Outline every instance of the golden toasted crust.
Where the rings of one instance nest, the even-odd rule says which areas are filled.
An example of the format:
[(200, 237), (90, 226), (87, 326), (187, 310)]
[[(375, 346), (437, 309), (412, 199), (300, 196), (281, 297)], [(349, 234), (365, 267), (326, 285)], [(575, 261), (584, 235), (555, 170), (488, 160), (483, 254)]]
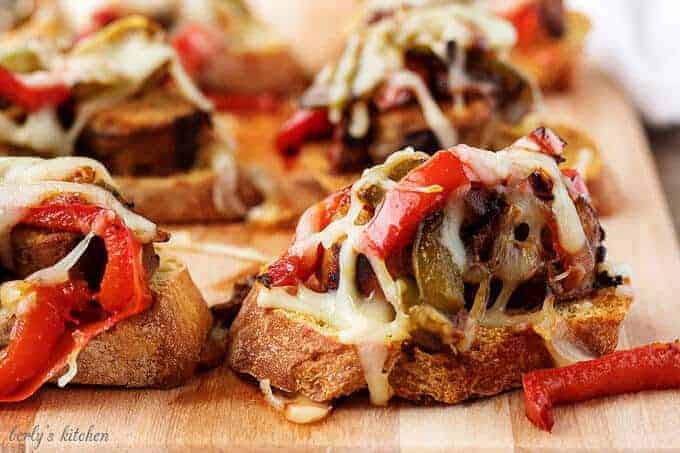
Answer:
[(514, 49), (511, 53), (511, 61), (521, 69), (533, 77), (542, 89), (548, 91), (559, 91), (568, 89), (571, 85), (575, 69), (581, 56), (586, 37), (590, 29), (590, 22), (586, 16), (570, 10), (567, 15), (567, 35), (556, 43), (541, 44), (522, 49)]
[[(165, 177), (121, 177), (116, 179), (122, 193), (134, 204), (135, 211), (157, 223), (178, 223), (228, 221), (240, 220), (244, 217), (245, 211), (225, 203), (224, 210), (217, 210), (214, 199), (214, 189), (218, 175), (212, 170), (196, 170), (187, 173), (183, 173)], [(236, 195), (247, 209), (261, 202), (261, 195), (247, 175), (239, 171)]]
[[(256, 286), (246, 300), (231, 329), (228, 356), (229, 363), (236, 371), (249, 374), (259, 379), (269, 379), (273, 385), (289, 392), (299, 392), (316, 401), (326, 401), (361, 390), (366, 384), (359, 357), (354, 346), (340, 343), (310, 322), (299, 316), (279, 309), (264, 309), (257, 306), (256, 295), (260, 287)], [(455, 355), (451, 353), (429, 353), (413, 345), (404, 344), (399, 352), (394, 350), (389, 380), (396, 396), (414, 400), (433, 400), (449, 403), (456, 403), (470, 398), (495, 394), (521, 385), (521, 373), (553, 365), (542, 339), (530, 329), (516, 330), (509, 328), (480, 328), (475, 342), (469, 351)], [(557, 309), (566, 319), (572, 332), (580, 342), (598, 354), (604, 354), (614, 350), (618, 341), (619, 327), (632, 300), (630, 296), (618, 294), (612, 289), (605, 289), (587, 301), (560, 305)]]
[(78, 154), (95, 158), (103, 163), (112, 174), (123, 176), (144, 175), (164, 176), (187, 170), (192, 167), (199, 158), (200, 150), (211, 138), (211, 119), (209, 113), (202, 111), (175, 91), (163, 87), (121, 102), (99, 112), (91, 119), (79, 138), (76, 147)]
[(160, 267), (151, 280), (154, 302), (149, 310), (119, 323), (110, 330), (94, 338), (79, 355), (77, 361), (78, 373), (70, 383), (132, 387), (173, 387), (181, 384), (193, 376), (200, 359), (202, 350), (213, 320), (206, 304), (184, 265), (170, 258), (162, 258)]

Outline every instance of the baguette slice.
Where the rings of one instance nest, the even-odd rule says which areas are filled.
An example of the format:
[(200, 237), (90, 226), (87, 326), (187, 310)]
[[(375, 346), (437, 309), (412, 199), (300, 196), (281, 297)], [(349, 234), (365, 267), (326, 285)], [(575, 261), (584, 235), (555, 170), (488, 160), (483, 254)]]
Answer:
[(225, 204), (224, 209), (218, 210), (214, 200), (214, 189), (218, 174), (210, 169), (193, 171), (167, 176), (160, 176), (118, 177), (116, 180), (121, 190), (134, 205), (136, 212), (158, 223), (177, 223), (231, 221), (244, 219), (246, 209), (261, 203), (261, 195), (246, 172), (238, 171), (238, 191), (232, 195), (238, 198), (243, 206), (239, 206), (232, 204)]
[[(247, 298), (231, 329), (227, 357), (232, 368), (238, 372), (253, 375), (257, 380), (269, 379), (272, 385), (288, 392), (300, 393), (317, 402), (324, 402), (356, 392), (367, 386), (359, 356), (354, 346), (336, 341), (330, 332), (309, 318), (299, 314), (279, 309), (265, 309), (258, 306), (256, 300), (260, 286), (255, 286)], [(480, 328), (476, 340), (470, 350), (456, 355), (449, 352), (432, 353), (408, 343), (392, 348), (386, 367), (389, 372), (389, 381), (395, 396), (417, 401), (437, 401), (451, 404), (472, 398), (492, 395), (521, 386), (521, 374), (528, 371), (552, 366), (552, 359), (542, 339), (530, 329)], [(557, 310), (567, 321), (571, 332), (578, 341), (598, 355), (613, 352), (618, 342), (619, 328), (632, 301), (632, 295), (610, 288), (601, 290), (593, 298), (558, 305)]]
[[(212, 322), (212, 317), (206, 304), (184, 265), (172, 258), (161, 256), (161, 263), (150, 283), (154, 298), (153, 306), (147, 311), (119, 323), (109, 330), (94, 338), (77, 357), (77, 373), (70, 383), (79, 384), (133, 387), (150, 387), (167, 388), (177, 386), (188, 380), (195, 372), (202, 358), (202, 351), (207, 343)], [(6, 345), (12, 323), (10, 318), (0, 323), (1, 343)]]
[(212, 318), (208, 308), (185, 265), (172, 258), (161, 256), (161, 263), (150, 283), (155, 301), (149, 310), (119, 323), (110, 330), (94, 338), (77, 358), (78, 372), (71, 383), (133, 387), (154, 387), (165, 388), (179, 386), (193, 376), (199, 363), (202, 351), (212, 324)]

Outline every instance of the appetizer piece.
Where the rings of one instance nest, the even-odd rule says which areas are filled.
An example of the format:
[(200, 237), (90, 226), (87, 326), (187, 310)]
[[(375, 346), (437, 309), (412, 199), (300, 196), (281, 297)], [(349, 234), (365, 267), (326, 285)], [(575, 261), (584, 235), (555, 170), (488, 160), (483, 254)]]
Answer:
[(215, 95), (224, 106), (234, 108), (255, 108), (271, 105), (272, 96), (285, 94), (302, 89), (305, 79), (302, 69), (297, 63), (282, 40), (268, 27), (254, 18), (246, 6), (239, 0), (162, 0), (150, 2), (141, 2), (133, 0), (107, 0), (83, 2), (79, 0), (60, 0), (56, 3), (65, 24), (77, 38), (92, 33), (112, 21), (134, 14), (143, 15), (161, 24), (168, 32), (172, 43), (176, 49), (186, 70), (200, 87), (211, 95)]
[(371, 0), (367, 2), (367, 21), (376, 21), (389, 15), (399, 8), (415, 8), (430, 5), (458, 3), (472, 5), (477, 8), (483, 8), (509, 20), (517, 31), (517, 41), (511, 53), (511, 61), (534, 78), (543, 90), (563, 90), (570, 86), (576, 67), (581, 56), (585, 40), (590, 28), (590, 23), (586, 16), (574, 11), (566, 10), (563, 0), (517, 0), (513, 1), (457, 0)]
[[(384, 164), (366, 170), (358, 181), (310, 208), (301, 218), (290, 249), (261, 273), (231, 328), (228, 361), (236, 371), (254, 376), (277, 407), (299, 414), (299, 401), (276, 398), (269, 386), (325, 404), (368, 387), (373, 404), (386, 404), (393, 395), (411, 400), (455, 403), (521, 386), (522, 373), (599, 356), (615, 350), (620, 325), (632, 300), (629, 277), (624, 270), (605, 261), (604, 232), (591, 205), (588, 191), (577, 173), (558, 169), (563, 142), (551, 130), (538, 130), (501, 151), (493, 152), (461, 145), (429, 155), (409, 149), (392, 154)], [(312, 413), (322, 416), (322, 407)]]
[[(347, 46), (338, 62), (327, 67), (319, 73), (313, 86), (301, 97), (299, 110), (282, 126), (275, 145), (284, 156), (294, 156), (300, 151), (301, 165), (315, 175), (330, 192), (351, 183), (365, 167), (383, 162), (393, 152), (408, 145), (428, 153), (460, 143), (497, 150), (504, 148), (543, 123), (533, 114), (538, 100), (538, 93), (527, 78), (510, 64), (506, 57), (515, 42), (516, 33), (509, 22), (483, 9), (459, 4), (399, 9), (358, 30), (349, 38)], [(601, 178), (599, 151), (583, 133), (571, 130), (579, 145), (565, 149), (563, 168), (578, 168), (589, 183)]]
[(0, 358), (0, 402), (20, 401), (30, 396), (46, 382), (110, 385), (130, 387), (169, 387), (179, 385), (191, 377), (199, 364), (212, 322), (210, 312), (184, 265), (170, 257), (156, 255), (154, 243), (165, 241), (168, 236), (153, 223), (128, 209), (121, 199), (114, 182), (102, 165), (90, 159), (65, 157), (46, 160), (35, 158), (0, 158), (0, 211), (2, 215), (0, 310), (0, 342), (3, 352)]
[(250, 209), (264, 201), (263, 190), (256, 186), (253, 173), (238, 168), (233, 157), (233, 143), (228, 133), (213, 127), (212, 105), (192, 83), (182, 68), (172, 47), (165, 43), (163, 32), (145, 17), (130, 16), (113, 23), (79, 41), (74, 47), (64, 51), (57, 48), (54, 41), (44, 37), (7, 39), (0, 46), (0, 147), (5, 155), (65, 156), (76, 155), (93, 157), (102, 162), (118, 178), (123, 190), (135, 204), (137, 211), (155, 221), (168, 223), (244, 219)]
[(517, 123), (533, 108), (536, 94), (529, 82), (503, 58), (515, 41), (515, 32), (509, 23), (481, 10), (457, 5), (399, 11), (352, 34), (342, 55), (337, 62), (326, 67), (318, 74), (314, 83), (300, 99), (300, 109), (283, 128), (277, 139), (277, 147), (282, 153), (294, 154), (307, 139), (322, 135), (333, 137), (329, 153), (330, 167), (333, 172), (357, 171), (368, 165), (383, 162), (393, 152), (403, 147), (412, 145), (428, 153), (463, 142), (483, 146), (492, 135), (497, 123)]

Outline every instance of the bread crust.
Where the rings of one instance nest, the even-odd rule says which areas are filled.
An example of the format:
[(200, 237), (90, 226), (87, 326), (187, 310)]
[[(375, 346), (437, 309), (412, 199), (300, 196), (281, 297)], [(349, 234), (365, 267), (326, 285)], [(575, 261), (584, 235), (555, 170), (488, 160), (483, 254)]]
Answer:
[(78, 354), (77, 363), (78, 371), (71, 384), (120, 386), (133, 388), (142, 387), (170, 388), (180, 385), (193, 376), (200, 361), (202, 351), (212, 324), (212, 318), (206, 304), (184, 265), (172, 258), (163, 257), (159, 269), (154, 275), (150, 283), (154, 298), (153, 305), (145, 312), (120, 322), (108, 331), (97, 336)]
[[(340, 343), (310, 322), (283, 310), (262, 308), (257, 305), (256, 298), (261, 286), (257, 285), (251, 292), (231, 328), (227, 357), (232, 368), (238, 372), (252, 375), (258, 379), (269, 379), (273, 385), (286, 391), (301, 393), (316, 401), (327, 401), (356, 392), (367, 386), (358, 354), (354, 346)], [(451, 404), (472, 398), (492, 395), (521, 386), (521, 374), (534, 369), (552, 366), (552, 360), (541, 338), (530, 329), (519, 330), (507, 328), (480, 328), (476, 340), (470, 350), (459, 354), (425, 351), (417, 346), (406, 343), (398, 350), (393, 350), (388, 363), (392, 363), (389, 380), (395, 395), (406, 399), (420, 401), (438, 401)], [(618, 331), (633, 297), (605, 288), (591, 299), (560, 305), (556, 308), (565, 318), (573, 335), (592, 351), (600, 355), (614, 351), (618, 342)]]
[[(214, 189), (218, 176), (216, 172), (207, 169), (187, 172), (164, 177), (145, 176), (141, 177), (120, 177), (116, 179), (121, 191), (134, 205), (135, 211), (157, 223), (181, 223), (227, 221), (234, 221), (243, 219), (246, 211), (230, 205), (225, 205), (224, 209), (220, 210), (215, 206), (214, 195)], [(250, 179), (242, 171), (238, 171), (237, 193), (234, 195), (239, 198), (245, 208), (257, 205), (261, 200), (261, 195)]]

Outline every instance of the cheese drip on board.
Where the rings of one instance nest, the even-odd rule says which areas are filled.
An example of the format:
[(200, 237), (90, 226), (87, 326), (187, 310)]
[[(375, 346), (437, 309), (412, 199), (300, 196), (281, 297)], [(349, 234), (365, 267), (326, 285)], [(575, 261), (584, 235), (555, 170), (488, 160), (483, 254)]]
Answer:
[[(151, 79), (157, 80), (161, 71), (165, 71), (175, 83), (179, 93), (192, 104), (205, 111), (212, 110), (212, 105), (193, 84), (183, 69), (173, 48), (164, 41), (163, 33), (148, 20), (140, 16), (131, 16), (115, 22), (80, 42), (71, 50), (45, 58), (36, 52), (34, 56), (42, 63), (32, 70), (16, 72), (16, 77), (30, 88), (54, 84), (63, 85), (69, 88), (75, 102), (75, 117), (71, 126), (66, 130), (59, 122), (55, 108), (46, 108), (28, 114), (23, 124), (18, 124), (6, 113), (0, 113), (0, 141), (17, 146), (26, 147), (45, 155), (54, 156), (71, 154), (76, 140), (93, 115), (130, 97), (146, 86)], [(14, 47), (15, 51), (31, 52), (31, 47)]]
[[(295, 242), (289, 250), (290, 255), (303, 256), (305, 251), (320, 245), (326, 250), (339, 245), (339, 276), (337, 290), (317, 292), (300, 283), (295, 288), (285, 287), (260, 288), (257, 298), (258, 306), (303, 314), (317, 321), (324, 334), (342, 343), (355, 345), (362, 364), (372, 401), (377, 404), (386, 404), (391, 394), (388, 380), (390, 348), (409, 338), (418, 325), (411, 319), (402, 278), (392, 277), (385, 260), (369, 247), (363, 247), (360, 243), (370, 223), (360, 217), (367, 203), (360, 195), (370, 188), (385, 192), (397, 187), (398, 183), (390, 177), (392, 170), (414, 161), (423, 162), (429, 156), (409, 149), (393, 153), (384, 164), (368, 169), (351, 187), (349, 208), (342, 217), (336, 218), (320, 231)], [(540, 233), (550, 218), (555, 225), (559, 247), (573, 256), (581, 252), (588, 244), (580, 216), (567, 186), (569, 181), (559, 170), (555, 158), (542, 152), (540, 147), (530, 139), (524, 139), (500, 152), (495, 153), (460, 145), (443, 152), (453, 154), (460, 160), (468, 179), (505, 198), (513, 210), (512, 217), (530, 227), (529, 240), (540, 243)], [(553, 295), (548, 291), (542, 309), (538, 312), (515, 316), (505, 313), (505, 306), (515, 289), (535, 274), (530, 268), (512, 269), (509, 263), (502, 262), (479, 277), (477, 295), (468, 318), (465, 337), (454, 350), (465, 351), (472, 345), (477, 327), (491, 328), (498, 327), (531, 328), (545, 340), (546, 347), (559, 364), (588, 358), (587, 351), (581, 351), (566, 339), (565, 325), (554, 308)], [(444, 204), (441, 223), (436, 237), (462, 272), (473, 268), (461, 235), (464, 215), (463, 198), (470, 188), (452, 191)], [(365, 254), (380, 288), (365, 296), (356, 286), (358, 250)], [(527, 187), (527, 179), (537, 171), (550, 180), (550, 197), (543, 204)], [(502, 279), (505, 291), (491, 299), (490, 278)], [(433, 190), (430, 186), (408, 188), (414, 192)], [(488, 302), (497, 302), (490, 310), (486, 309)], [(381, 209), (380, 203), (374, 212)]]

